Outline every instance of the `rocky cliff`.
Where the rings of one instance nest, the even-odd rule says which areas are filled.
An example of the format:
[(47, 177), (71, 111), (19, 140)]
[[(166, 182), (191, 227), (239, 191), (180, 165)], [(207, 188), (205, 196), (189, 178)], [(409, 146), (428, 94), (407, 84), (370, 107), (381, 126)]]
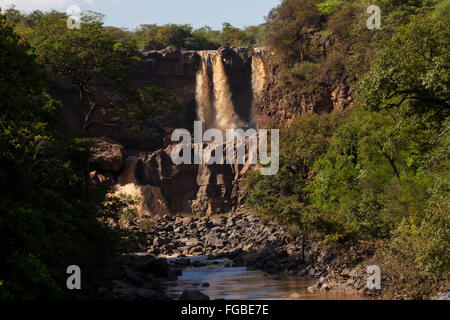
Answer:
[[(273, 50), (266, 48), (261, 56), (267, 74), (262, 91), (261, 95), (254, 105), (253, 111), (260, 127), (269, 127), (272, 125), (285, 125), (289, 123), (294, 119), (302, 114), (313, 113), (326, 113), (335, 110), (342, 111), (348, 107), (353, 101), (352, 95), (353, 91), (352, 84), (355, 79), (350, 79), (346, 76), (332, 77), (323, 79), (318, 83), (314, 94), (303, 86), (297, 83), (293, 83), (292, 79), (287, 79), (280, 66), (278, 58)], [(303, 35), (304, 39), (302, 52), (313, 47), (318, 57), (323, 57), (327, 56), (335, 44), (333, 38), (315, 31), (310, 31)], [(330, 68), (330, 66), (324, 66), (325, 70)], [(305, 57), (300, 58), (306, 61)]]
[(143, 152), (125, 159), (123, 147), (107, 138), (96, 139), (93, 149), (94, 161), (91, 176), (93, 183), (107, 181), (116, 186), (116, 194), (131, 197), (138, 202), (138, 213), (142, 215), (193, 214), (202, 216), (228, 212), (236, 209), (240, 206), (245, 195), (242, 178), (251, 168), (247, 156), (245, 164), (241, 165), (237, 163), (220, 165), (216, 164), (186, 164), (176, 165), (172, 162), (171, 155), (174, 144), (154, 152)]
[[(178, 103), (182, 105), (179, 127), (192, 130), (194, 120), (201, 120), (206, 128), (233, 128), (266, 127), (276, 124), (285, 124), (301, 114), (314, 112), (318, 113), (342, 110), (351, 102), (348, 85), (345, 80), (322, 87), (323, 93), (319, 102), (313, 103), (309, 96), (281, 83), (279, 69), (271, 51), (265, 48), (222, 48), (216, 51), (180, 51), (173, 49), (145, 52), (141, 53), (142, 61), (127, 72), (131, 86), (137, 88), (153, 84), (159, 84), (170, 88)], [(122, 131), (105, 131), (100, 128), (94, 128), (92, 134), (103, 137), (97, 140), (93, 150), (96, 161), (95, 170), (91, 175), (94, 182), (108, 180), (120, 186), (117, 192), (129, 193), (142, 199), (141, 211), (156, 214), (166, 214), (193, 213), (197, 215), (208, 215), (230, 211), (238, 208), (245, 196), (241, 178), (251, 168), (248, 164), (243, 166), (231, 165), (174, 165), (170, 157), (173, 146), (170, 141), (171, 124), (162, 117), (148, 123), (159, 128), (160, 136), (156, 137), (161, 147), (155, 151), (134, 137), (130, 138), (134, 143), (130, 151), (129, 135)], [(326, 51), (329, 44), (325, 41), (322, 48)], [(102, 99), (109, 95), (103, 94)]]

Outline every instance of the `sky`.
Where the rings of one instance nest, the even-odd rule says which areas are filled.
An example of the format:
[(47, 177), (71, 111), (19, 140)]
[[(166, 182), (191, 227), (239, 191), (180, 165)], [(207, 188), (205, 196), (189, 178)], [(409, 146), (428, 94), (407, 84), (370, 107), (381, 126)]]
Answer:
[(18, 10), (28, 12), (37, 9), (45, 11), (51, 9), (65, 12), (70, 5), (76, 5), (83, 10), (90, 10), (99, 12), (105, 15), (105, 25), (128, 28), (132, 29), (141, 24), (148, 24), (152, 23), (163, 24), (169, 23), (182, 24), (187, 23), (196, 28), (208, 25), (215, 29), (221, 29), (223, 22), (228, 22), (237, 27), (242, 27), (261, 24), (271, 8), (277, 6), (282, 0), (74, 0), (0, 0), (0, 8), (6, 8), (14, 4)]

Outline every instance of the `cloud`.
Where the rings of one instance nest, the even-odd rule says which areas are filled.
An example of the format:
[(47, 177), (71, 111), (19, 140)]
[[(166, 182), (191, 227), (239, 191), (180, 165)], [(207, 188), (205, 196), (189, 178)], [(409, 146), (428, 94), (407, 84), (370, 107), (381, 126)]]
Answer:
[(0, 7), (5, 9), (13, 5), (15, 6), (17, 10), (23, 11), (44, 10), (42, 11), (53, 9), (65, 11), (69, 5), (76, 4), (74, 5), (79, 5), (83, 3), (93, 7), (95, 6), (95, 0), (83, 0), (79, 1), (69, 0), (0, 0)]

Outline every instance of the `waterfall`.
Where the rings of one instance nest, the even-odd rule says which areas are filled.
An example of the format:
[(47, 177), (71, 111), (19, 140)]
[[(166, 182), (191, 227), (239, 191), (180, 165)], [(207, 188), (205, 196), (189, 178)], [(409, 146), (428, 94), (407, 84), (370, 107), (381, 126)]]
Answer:
[(234, 106), (232, 100), (232, 95), (223, 63), (221, 55), (217, 55), (214, 60), (213, 69), (214, 100), (214, 102), (216, 109), (216, 120), (215, 122), (218, 129), (233, 129), (238, 128), (245, 127), (245, 125), (239, 118), (236, 114), (234, 110)]
[(205, 128), (215, 128), (223, 130), (237, 128), (243, 128), (248, 125), (238, 117), (235, 111), (232, 99), (232, 95), (225, 70), (221, 55), (216, 51), (200, 51), (199, 54), (201, 59), (200, 66), (196, 76), (196, 90), (195, 95), (197, 107), (197, 113), (199, 120), (203, 122)]
[(136, 167), (139, 160), (135, 157), (130, 157), (125, 161), (125, 165), (123, 171), (118, 178), (117, 183), (113, 191), (110, 195), (125, 202), (129, 202), (122, 211), (122, 213), (131, 214), (137, 214), (137, 216), (150, 215), (164, 215), (170, 213), (166, 200), (163, 195), (160, 188), (156, 186), (144, 185), (139, 184), (136, 178)]
[(200, 68), (197, 74), (196, 79), (196, 87), (195, 96), (197, 104), (197, 113), (200, 121), (202, 121), (206, 129), (212, 127), (215, 116), (214, 113), (214, 109), (212, 108), (213, 102), (211, 83), (210, 79), (208, 66), (210, 65), (211, 61), (211, 53), (207, 52), (198, 52), (201, 58), (200, 63)]
[[(252, 83), (253, 101), (253, 105), (258, 102), (261, 97), (264, 87), (266, 76), (266, 72), (264, 64), (260, 56), (254, 55), (252, 58), (252, 62), (251, 66), (252, 72)], [(250, 126), (256, 128), (257, 126), (257, 121), (252, 112), (251, 111)]]

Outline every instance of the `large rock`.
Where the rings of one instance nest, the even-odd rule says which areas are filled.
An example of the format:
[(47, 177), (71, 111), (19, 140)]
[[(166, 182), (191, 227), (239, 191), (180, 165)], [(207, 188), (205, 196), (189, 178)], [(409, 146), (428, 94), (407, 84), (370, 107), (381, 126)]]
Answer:
[(93, 145), (91, 148), (93, 165), (100, 170), (116, 172), (120, 171), (124, 163), (124, 149), (122, 145), (106, 137), (96, 138), (95, 137)]
[(210, 300), (210, 298), (208, 296), (197, 290), (185, 290), (181, 296), (180, 296), (179, 300), (196, 301), (203, 301)]
[(246, 157), (246, 165), (230, 164), (219, 165), (195, 164), (186, 164), (176, 165), (172, 162), (171, 155), (174, 144), (150, 154), (140, 156), (126, 165), (122, 174), (118, 179), (119, 183), (134, 183), (139, 186), (153, 186), (159, 189), (153, 190), (162, 192), (158, 197), (167, 206), (171, 214), (183, 214), (210, 215), (227, 212), (237, 208), (241, 204), (245, 194), (242, 184), (242, 177), (251, 167)]
[(136, 271), (144, 273), (149, 273), (157, 277), (168, 277), (170, 270), (169, 271), (169, 266), (166, 259), (149, 259), (136, 268)]

